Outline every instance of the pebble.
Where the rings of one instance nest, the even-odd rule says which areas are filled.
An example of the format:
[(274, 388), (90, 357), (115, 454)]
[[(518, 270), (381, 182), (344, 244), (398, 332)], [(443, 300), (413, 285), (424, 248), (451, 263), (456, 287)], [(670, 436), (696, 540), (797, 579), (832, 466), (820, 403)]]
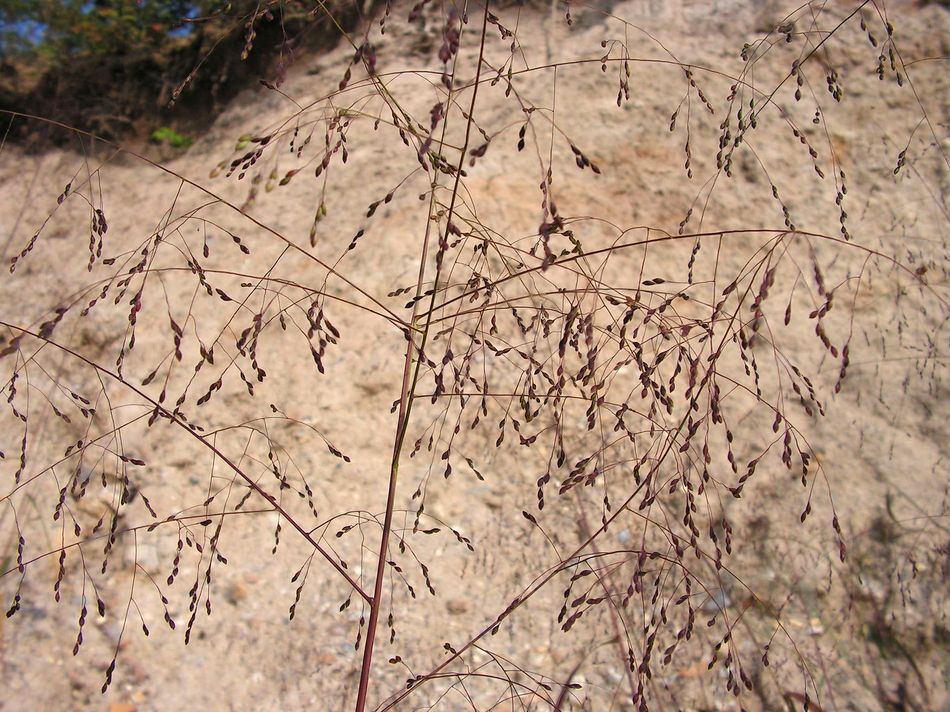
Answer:
[(108, 709), (108, 712), (136, 712), (137, 708), (134, 704), (128, 703), (111, 703)]
[(464, 599), (450, 599), (447, 603), (447, 610), (452, 615), (460, 615), (468, 612), (470, 607), (468, 601)]
[(248, 595), (247, 588), (240, 582), (235, 582), (229, 586), (226, 592), (226, 600), (233, 605), (238, 605), (247, 599)]
[(718, 613), (722, 610), (728, 608), (732, 605), (732, 601), (725, 589), (720, 589), (716, 591), (702, 604), (701, 609), (705, 613), (714, 615)]
[(134, 566), (136, 563), (151, 574), (157, 573), (161, 568), (161, 558), (157, 544), (153, 541), (144, 541), (140, 539), (137, 544), (130, 540), (123, 551), (123, 559), (125, 564), (130, 567)]

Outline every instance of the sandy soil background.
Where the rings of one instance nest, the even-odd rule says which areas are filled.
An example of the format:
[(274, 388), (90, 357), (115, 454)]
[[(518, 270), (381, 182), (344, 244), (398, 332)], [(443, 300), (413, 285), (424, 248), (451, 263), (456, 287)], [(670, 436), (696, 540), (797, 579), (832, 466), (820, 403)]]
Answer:
[[(642, 2), (494, 5), (468, 149), (488, 148), (465, 170), (453, 214), (462, 234), (448, 251), (438, 295), (462, 294), (476, 269), (492, 280), (539, 263), (544, 175), (570, 235), (551, 235), (555, 256), (582, 246), (584, 258), (498, 284), (490, 310), (459, 299), (437, 313), (400, 470), (393, 544), (369, 701), (378, 705), (490, 624), (539, 576), (558, 564), (638, 489), (632, 471), (687, 414), (684, 399), (668, 414), (640, 390), (643, 370), (614, 342), (630, 299), (644, 306), (634, 321), (649, 363), (675, 344), (709, 355), (696, 337), (729, 283), (739, 276), (744, 345), (727, 338), (719, 376), (724, 424), (713, 424), (704, 399), (697, 439), (656, 472), (654, 504), (643, 510), (639, 494), (595, 541), (608, 602), (579, 604), (586, 613), (565, 633), (557, 611), (587, 589), (575, 561), (453, 664), (470, 676), (433, 679), (397, 709), (545, 709), (569, 681), (571, 709), (630, 709), (631, 690), (644, 685), (653, 709), (802, 709), (805, 695), (821, 710), (939, 710), (947, 707), (948, 425), (947, 337), (948, 51), (950, 13), (939, 3), (815, 3), (793, 13), (781, 2)], [(425, 137), (444, 89), (439, 54), (449, 10), (433, 5), (407, 23), (411, 5), (395, 4), (381, 34), (377, 17), (360, 30), (375, 47), (377, 85), (357, 62), (346, 92), (338, 86), (355, 53), (351, 44), (296, 58), (280, 85), (245, 91), (186, 154), (144, 145), (139, 156), (75, 135), (63, 149), (36, 154), (6, 143), (0, 153), (0, 223), (5, 265), (39, 234), (31, 251), (0, 279), (4, 348), (25, 328), (40, 334), (64, 305), (71, 308), (44, 334), (71, 352), (26, 337), (0, 363), (4, 401), (0, 423), (0, 592), (6, 609), (20, 596), (17, 614), (0, 622), (1, 706), (8, 710), (347, 709), (354, 705), (367, 607), (290, 523), (227, 466), (226, 457), (275, 498), (368, 591), (373, 584), (406, 347), (405, 335), (429, 211), (443, 228), (455, 176), (421, 171), (415, 135), (404, 146), (389, 107), (398, 105), (404, 132)], [(589, 430), (590, 387), (579, 376), (562, 406), (528, 423), (516, 394), (546, 393), (567, 311), (589, 313), (605, 389)], [(641, 548), (670, 553), (688, 502), (694, 501), (703, 557), (688, 552), (696, 629), (667, 664), (662, 659), (686, 617), (680, 568), (650, 563), (643, 589), (621, 608)], [(482, 8), (471, 5), (455, 66), (454, 104), (432, 145), (457, 164), (478, 65)], [(727, 98), (738, 76), (742, 100), (757, 98), (758, 120), (725, 169), (716, 165), (725, 117), (739, 121)], [(432, 398), (439, 368), (464, 353), (476, 383), (444, 370), (445, 384), (471, 400)], [(589, 486), (557, 490), (587, 456), (602, 469)], [(626, 665), (655, 630), (658, 635), (650, 677)], [(575, 375), (591, 352), (581, 326), (562, 365)], [(520, 329), (544, 304), (558, 317), (550, 336)], [(675, 348), (656, 372), (683, 394), (690, 364), (675, 376)], [(162, 400), (200, 430), (148, 418)], [(777, 268), (759, 319), (750, 307), (770, 266)], [(228, 170), (264, 136), (273, 137), (253, 166)], [(781, 456), (786, 421), (796, 443), (787, 469)], [(730, 489), (756, 458), (757, 470), (736, 499)], [(805, 57), (799, 102), (791, 63)], [(622, 402), (634, 437), (614, 428)], [(492, 387), (478, 428), (479, 384)], [(116, 651), (118, 664), (107, 693), (99, 692)], [(78, 357), (123, 375), (134, 391)], [(740, 671), (754, 689), (729, 692)], [(427, 256), (427, 290), (435, 270), (435, 243)], [(552, 473), (539, 510), (537, 479)], [(518, 353), (533, 349), (540, 362), (528, 367)], [(345, 134), (319, 178), (314, 171)], [(73, 657), (81, 610), (83, 645)], [(836, 390), (847, 343), (847, 375)], [(697, 495), (703, 468), (712, 479)]]

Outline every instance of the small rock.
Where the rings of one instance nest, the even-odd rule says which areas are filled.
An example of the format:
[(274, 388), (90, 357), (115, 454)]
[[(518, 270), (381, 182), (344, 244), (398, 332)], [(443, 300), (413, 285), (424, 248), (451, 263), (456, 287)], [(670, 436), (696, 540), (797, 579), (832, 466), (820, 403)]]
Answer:
[(882, 601), (886, 598), (887, 592), (886, 586), (879, 581), (869, 577), (865, 578), (859, 591), (859, 595), (866, 600), (873, 601)]
[(571, 651), (568, 649), (555, 646), (550, 649), (550, 655), (553, 661), (558, 665), (564, 664), (570, 656)]
[(123, 554), (124, 563), (128, 566), (131, 567), (137, 564), (149, 573), (154, 574), (160, 570), (161, 566), (161, 559), (159, 549), (155, 541), (143, 541), (141, 540), (136, 543), (131, 540), (125, 548)]
[(226, 593), (226, 600), (231, 604), (236, 606), (246, 600), (248, 596), (247, 588), (240, 582), (235, 582), (228, 587)]
[(447, 610), (452, 615), (460, 615), (468, 612), (470, 607), (468, 601), (464, 599), (452, 599), (447, 602)]
[(104, 635), (105, 635), (112, 645), (119, 645), (123, 648), (126, 642), (122, 640), (122, 630), (112, 623), (111, 623), (104, 620), (97, 625)]
[(108, 709), (108, 712), (136, 712), (137, 708), (134, 704), (128, 703), (111, 703)]
[(732, 605), (732, 601), (728, 593), (725, 589), (720, 589), (712, 593), (701, 606), (701, 610), (707, 614), (714, 615), (727, 608)]
[[(315, 656), (314, 661), (317, 665), (323, 667), (331, 665), (337, 662), (338, 659), (335, 655), (328, 651), (320, 652)], [(351, 652), (348, 645), (346, 649), (347, 656)]]

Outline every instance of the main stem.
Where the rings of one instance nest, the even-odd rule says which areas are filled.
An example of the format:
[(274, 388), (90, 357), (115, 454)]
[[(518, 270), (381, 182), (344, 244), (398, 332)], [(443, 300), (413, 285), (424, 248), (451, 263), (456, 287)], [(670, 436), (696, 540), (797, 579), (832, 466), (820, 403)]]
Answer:
[[(415, 305), (407, 334), (408, 341), (400, 393), (400, 402), (394, 447), (391, 463), (386, 507), (379, 551), (373, 596), (370, 602), (370, 615), (364, 647), (356, 707), (357, 712), (364, 711), (380, 610), (385, 567), (395, 501), (400, 455), (411, 408), (410, 394), (413, 383), (412, 374), (413, 354), (415, 343), (415, 323), (417, 316), (417, 308)], [(425, 272), (432, 222), (428, 219), (425, 233), (416, 290), (416, 304), (421, 293)]]
[[(432, 318), (437, 290), (433, 288), (421, 333), (420, 343), (416, 347), (415, 336), (418, 308), (422, 296), (432, 225), (431, 210), (435, 197), (434, 187), (430, 197), (430, 206), (421, 254), (412, 315), (407, 334), (407, 346), (400, 395), (400, 405), (390, 472), (387, 500), (379, 551), (373, 596), (370, 605), (370, 615), (364, 647), (356, 707), (356, 712), (364, 712), (380, 611), (385, 570), (395, 502), (400, 457), (406, 434), (421, 361), (414, 358), (417, 348), (420, 355), (424, 352)], [(485, 1), (478, 59), (472, 97), (467, 119), (465, 138), (461, 150), (448, 212), (446, 226), (451, 223), (458, 192), (465, 157), (468, 148), (483, 60), (489, 12)], [(434, 284), (438, 285), (442, 260), (438, 260)], [(447, 113), (443, 125), (443, 139), (448, 121)]]

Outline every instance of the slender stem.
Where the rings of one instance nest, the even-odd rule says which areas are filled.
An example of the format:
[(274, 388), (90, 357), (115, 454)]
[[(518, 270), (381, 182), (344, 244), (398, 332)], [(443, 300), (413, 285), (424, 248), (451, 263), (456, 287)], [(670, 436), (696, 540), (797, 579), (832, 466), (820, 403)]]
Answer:
[[(424, 352), (431, 323), (433, 319), (436, 290), (432, 290), (429, 306), (425, 314), (425, 322), (418, 348), (414, 340), (414, 329), (418, 315), (418, 306), (423, 287), (431, 233), (432, 220), (428, 219), (420, 259), (419, 271), (407, 345), (400, 395), (400, 406), (390, 473), (386, 507), (377, 564), (376, 576), (364, 648), (356, 706), (356, 712), (364, 712), (365, 708), (377, 629), (382, 600), (382, 590), (395, 502), (400, 457), (407, 431), (415, 389), (418, 381), (421, 359), (413, 362), (416, 351), (420, 354)], [(461, 148), (445, 229), (451, 221), (458, 193), (466, 153), (468, 148), (483, 59), (489, 12), (487, 1), (484, 8), (476, 73), (471, 102), (469, 108), (464, 142)], [(441, 266), (441, 259), (436, 268), (435, 284), (438, 283)]]

